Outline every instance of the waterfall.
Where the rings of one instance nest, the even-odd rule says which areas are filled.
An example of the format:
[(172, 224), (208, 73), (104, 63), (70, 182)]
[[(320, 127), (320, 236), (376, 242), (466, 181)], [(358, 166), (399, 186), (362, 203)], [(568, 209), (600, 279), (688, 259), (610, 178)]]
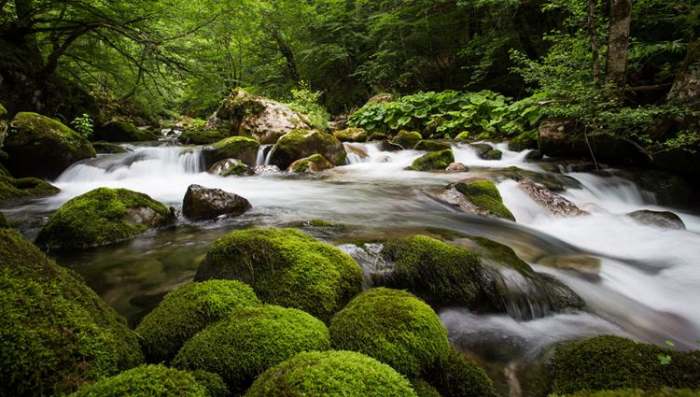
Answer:
[(272, 149), (271, 151), (273, 145), (269, 144), (263, 144), (265, 145), (260, 145), (257, 153), (256, 160), (256, 166), (264, 166), (269, 165), (269, 156), (272, 151)]

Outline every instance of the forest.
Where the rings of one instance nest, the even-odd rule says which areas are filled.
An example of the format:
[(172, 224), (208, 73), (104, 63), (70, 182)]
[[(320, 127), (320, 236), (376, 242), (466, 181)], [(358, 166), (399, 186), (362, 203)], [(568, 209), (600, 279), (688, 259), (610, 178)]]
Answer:
[(700, 45), (700, 0), (0, 0), (0, 318), (0, 396), (145, 397), (322, 396), (375, 397), (700, 397)]

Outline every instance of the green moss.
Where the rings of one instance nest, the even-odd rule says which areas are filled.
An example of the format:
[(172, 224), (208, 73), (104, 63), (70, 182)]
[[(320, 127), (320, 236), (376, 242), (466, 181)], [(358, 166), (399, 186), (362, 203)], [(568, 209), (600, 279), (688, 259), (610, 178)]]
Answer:
[[(551, 387), (550, 392), (558, 394), (567, 394), (586, 390), (590, 391), (624, 389), (654, 390), (663, 387), (700, 389), (700, 351), (686, 353), (670, 351), (653, 345), (638, 343), (624, 338), (613, 336), (602, 336), (584, 340), (571, 342), (558, 346), (545, 374)], [(672, 360), (668, 365), (664, 365), (658, 355), (667, 355)]]
[(453, 305), (475, 308), (481, 299), (480, 285), (484, 283), (478, 257), (463, 248), (454, 246), (426, 236), (413, 236), (405, 238), (387, 241), (384, 245), (382, 255), (390, 262), (394, 263), (394, 272), (376, 282), (389, 287), (408, 290), (435, 307), (441, 307)]
[(231, 158), (238, 159), (250, 166), (255, 166), (259, 144), (254, 138), (242, 136), (233, 136), (219, 141), (215, 143), (203, 153), (207, 164), (209, 166), (219, 161)]
[(367, 141), (368, 137), (367, 133), (364, 129), (360, 128), (348, 128), (344, 130), (335, 131), (333, 134), (339, 141), (344, 142), (363, 142)]
[(469, 360), (461, 353), (451, 348), (445, 360), (441, 361), (434, 366), (427, 370), (423, 376), (443, 397), (497, 397), (493, 383), (484, 370)]
[(107, 245), (131, 239), (150, 228), (165, 225), (173, 221), (173, 217), (169, 208), (144, 194), (123, 189), (99, 188), (68, 201), (50, 217), (48, 222), (40, 232), (37, 238), (37, 243), (49, 250), (82, 249)]
[(4, 215), (0, 211), (0, 229), (4, 228), (8, 228), (9, 226), (9, 224), (6, 219)]
[(383, 141), (388, 139), (390, 137), (386, 134), (381, 132), (374, 132), (368, 136), (368, 141)]
[(413, 385), (414, 389), (418, 397), (443, 397), (435, 388), (423, 379), (419, 379), (415, 381), (414, 380)]
[(289, 168), (291, 172), (297, 173), (318, 172), (332, 168), (333, 168), (333, 164), (331, 163), (320, 154), (315, 154), (311, 156), (303, 159), (301, 159), (296, 161), (291, 164)]
[(466, 199), (476, 206), (492, 215), (509, 220), (515, 221), (515, 218), (505, 205), (499, 192), (494, 183), (488, 180), (483, 179), (474, 181), (458, 183), (453, 186), (464, 195)]
[(511, 140), (508, 145), (509, 149), (510, 150), (519, 152), (528, 149), (538, 149), (538, 144), (537, 137), (538, 135), (536, 129), (531, 131), (527, 131), (520, 134)]
[(125, 321), (121, 318), (71, 271), (57, 265), (37, 248), (11, 229), (0, 229), (0, 296), (0, 310), (3, 314), (3, 320), (0, 324), (0, 377), (0, 395), (48, 395), (70, 393), (83, 384), (137, 365), (143, 361), (136, 334), (126, 327)]
[(227, 397), (231, 394), (228, 387), (220, 376), (216, 374), (209, 372), (201, 370), (196, 370), (191, 372), (192, 375), (198, 383), (206, 388), (208, 392), (210, 397)]
[(120, 145), (108, 142), (93, 142), (92, 144), (97, 154), (112, 154), (125, 153), (129, 151)]
[(96, 129), (93, 135), (94, 139), (109, 142), (137, 142), (158, 140), (158, 136), (154, 131), (147, 129), (139, 129), (131, 122), (123, 120), (116, 120), (107, 123), (103, 126)]
[(436, 313), (425, 303), (407, 292), (383, 288), (369, 289), (354, 299), (332, 319), (330, 330), (333, 347), (337, 349), (357, 351), (384, 362), (406, 376), (416, 377), (425, 369), (446, 358), (449, 348), (447, 333)]
[(441, 151), (451, 149), (451, 145), (448, 143), (435, 140), (422, 140), (416, 144), (414, 149), (424, 151)]
[(419, 132), (415, 131), (400, 130), (393, 139), (392, 143), (399, 145), (405, 149), (413, 149), (423, 138)]
[(430, 152), (415, 160), (408, 169), (416, 171), (422, 171), (445, 170), (450, 164), (454, 162), (454, 156), (451, 149), (446, 149), (446, 150)]
[(185, 144), (204, 145), (215, 143), (225, 139), (231, 135), (227, 132), (216, 129), (190, 128), (185, 130), (184, 130), (178, 138), (180, 142)]
[(486, 160), (500, 160), (502, 157), (502, 152), (499, 150), (492, 147), (491, 145), (482, 143), (477, 143), (469, 145), (476, 151), (479, 158)]
[(470, 240), (476, 243), (475, 253), (481, 256), (484, 260), (493, 262), (496, 266), (501, 266), (516, 270), (523, 275), (534, 275), (535, 273), (531, 267), (521, 259), (516, 254), (511, 248), (507, 246), (482, 237), (470, 237)]
[(217, 175), (225, 177), (232, 176), (241, 176), (250, 174), (251, 172), (250, 168), (243, 162), (239, 160), (235, 159), (226, 159), (218, 162), (214, 164), (209, 168), (208, 172)]
[(170, 368), (160, 365), (145, 365), (124, 372), (112, 377), (103, 379), (94, 384), (83, 387), (70, 397), (120, 397), (124, 396), (155, 397), (184, 396), (191, 397), (212, 397), (216, 394), (210, 393), (205, 384), (200, 384), (192, 373)]
[(468, 131), (464, 131), (460, 133), (453, 139), (458, 142), (465, 142), (470, 140), (470, 135), (472, 134)]
[(284, 361), (303, 351), (327, 350), (330, 346), (328, 330), (323, 322), (300, 310), (269, 305), (263, 306), (237, 309), (223, 320), (208, 327), (186, 342), (173, 361), (175, 367), (194, 370), (201, 369), (218, 374), (235, 394), (245, 390), (257, 376), (267, 369)]
[[(627, 389), (609, 390), (594, 392), (587, 391), (568, 395), (570, 397), (700, 397), (700, 391), (687, 389), (678, 389), (662, 388), (662, 389), (650, 391), (645, 391), (637, 389)], [(559, 397), (556, 395), (552, 395), (552, 397)]]
[(293, 229), (255, 228), (233, 232), (215, 241), (195, 276), (195, 280), (220, 279), (236, 279), (251, 285), (260, 299), (264, 302), (302, 309), (322, 319), (327, 320), (361, 290), (362, 270), (350, 256), (337, 248), (314, 239), (300, 231)]
[(341, 142), (332, 135), (324, 132), (313, 130), (296, 129), (286, 134), (279, 139), (273, 148), (270, 157), (270, 162), (282, 169), (286, 169), (296, 160), (308, 157), (314, 154), (320, 154), (330, 162), (335, 165), (341, 165), (345, 163), (346, 159), (346, 153), (344, 147)]
[(167, 362), (173, 358), (185, 342), (212, 323), (221, 319), (229, 313), (238, 308), (257, 305), (260, 303), (251, 287), (241, 282), (228, 280), (213, 280), (205, 282), (188, 284), (169, 293), (158, 306), (141, 321), (136, 331), (142, 338), (142, 346), (148, 360), (152, 362)]
[(37, 178), (20, 178), (16, 179), (8, 176), (0, 176), (0, 202), (6, 201), (26, 199), (39, 198), (53, 195), (58, 193), (60, 190), (49, 183)]
[(4, 119), (5, 117), (8, 113), (5, 107), (0, 103), (0, 119)]
[(301, 353), (275, 367), (268, 370), (259, 377), (244, 396), (248, 397), (285, 396), (291, 397), (314, 396), (377, 397), (417, 397), (409, 382), (398, 373), (390, 367), (364, 355), (355, 352), (341, 351), (330, 351), (328, 352), (313, 352)]

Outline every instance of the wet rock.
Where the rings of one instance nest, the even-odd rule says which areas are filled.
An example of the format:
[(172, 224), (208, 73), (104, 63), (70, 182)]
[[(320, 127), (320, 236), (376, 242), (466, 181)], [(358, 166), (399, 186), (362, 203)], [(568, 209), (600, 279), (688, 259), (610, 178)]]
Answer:
[(417, 143), (423, 139), (420, 133), (416, 131), (412, 131), (400, 130), (392, 140), (392, 143), (400, 146), (404, 149), (413, 149)]
[(470, 170), (467, 166), (460, 162), (452, 162), (446, 169), (446, 171), (451, 172), (467, 172)]
[(471, 147), (475, 149), (478, 157), (484, 160), (500, 160), (502, 157), (502, 152), (499, 150), (494, 148), (490, 145), (486, 144), (470, 144)]
[(234, 136), (222, 140), (214, 144), (203, 149), (202, 153), (207, 167), (211, 167), (216, 163), (222, 160), (231, 159), (238, 159), (251, 167), (256, 166), (258, 149), (260, 145), (254, 138), (239, 136)]
[(207, 125), (207, 129), (217, 129), (225, 132), (229, 135), (251, 135), (256, 137), (261, 144), (273, 144), (282, 136), (296, 129), (310, 129), (310, 123), (304, 115), (293, 110), (288, 106), (270, 99), (250, 94), (242, 89), (234, 89), (230, 95), (226, 98), (220, 107), (209, 119)]
[(653, 194), (654, 198), (659, 205), (679, 207), (687, 207), (693, 205), (693, 190), (686, 180), (679, 176), (662, 171), (650, 170), (640, 170), (635, 172), (623, 172), (619, 174), (620, 176), (633, 181), (642, 189)]
[(508, 146), (509, 150), (514, 151), (520, 152), (529, 149), (538, 149), (537, 132), (524, 132), (514, 138), (508, 142)]
[(379, 149), (383, 151), (394, 152), (403, 150), (404, 148), (400, 145), (387, 140), (383, 140)]
[(367, 150), (363, 147), (359, 145), (349, 144), (351, 143), (345, 143), (344, 145), (346, 152), (349, 156), (353, 156), (353, 155), (360, 159), (364, 159), (368, 157), (368, 155)]
[(367, 141), (368, 136), (366, 131), (361, 128), (347, 128), (347, 129), (336, 131), (332, 134), (340, 141), (343, 142), (363, 142)]
[(544, 186), (529, 179), (524, 179), (518, 182), (518, 186), (524, 191), (536, 202), (554, 215), (564, 217), (586, 215), (589, 213), (580, 209), (574, 204), (562, 196), (549, 190)]
[(525, 179), (529, 179), (544, 186), (548, 189), (554, 192), (561, 192), (568, 188), (581, 188), (580, 182), (569, 176), (556, 173), (543, 173), (526, 170), (513, 166), (504, 169), (494, 170), (491, 172), (498, 178), (506, 178), (514, 180), (518, 182)]
[(387, 134), (380, 132), (374, 132), (370, 134), (368, 138), (368, 141), (385, 141), (389, 139), (389, 137)]
[(630, 217), (641, 224), (655, 226), (666, 229), (685, 230), (686, 226), (679, 216), (673, 212), (667, 211), (639, 210), (626, 215)]
[(58, 121), (35, 113), (22, 112), (17, 114), (11, 124), (10, 130), (5, 140), (3, 149), (9, 156), (6, 165), (13, 175), (19, 177), (25, 177), (32, 176), (52, 179), (57, 177), (72, 164), (78, 161), (96, 156), (95, 150), (86, 138)]
[(0, 175), (0, 203), (4, 204), (28, 199), (32, 199), (50, 196), (57, 194), (60, 190), (42, 179), (34, 178), (13, 178), (9, 176)]
[(601, 261), (599, 258), (582, 255), (565, 255), (561, 256), (547, 256), (538, 258), (537, 263), (541, 265), (561, 269), (572, 270), (585, 275), (596, 276), (599, 274), (601, 266)]
[(424, 151), (440, 151), (444, 150), (451, 149), (451, 145), (448, 143), (435, 140), (421, 140), (415, 145), (414, 149)]
[(483, 179), (474, 179), (450, 185), (435, 197), (440, 200), (458, 207), (465, 212), (477, 215), (486, 216), (491, 216), (516, 221), (511, 212), (505, 207), (499, 192), (493, 182)]
[(122, 146), (113, 143), (107, 142), (93, 142), (92, 145), (95, 150), (97, 154), (113, 154), (126, 153), (129, 151)]
[(228, 159), (222, 160), (215, 163), (209, 168), (208, 172), (211, 174), (217, 175), (225, 177), (234, 175), (237, 176), (241, 176), (246, 175), (251, 173), (250, 168), (246, 164), (239, 160), (230, 158)]
[(441, 171), (446, 169), (450, 164), (454, 162), (454, 156), (451, 149), (448, 149), (440, 151), (430, 152), (413, 161), (412, 165), (407, 169), (417, 171)]
[(305, 130), (299, 129), (291, 132), (280, 138), (273, 148), (270, 157), (270, 164), (276, 165), (281, 169), (287, 169), (294, 161), (308, 157), (314, 154), (320, 154), (331, 163), (334, 165), (344, 165), (347, 157), (343, 144), (332, 135), (321, 131), (313, 130)]
[(290, 165), (289, 171), (295, 173), (314, 173), (323, 171), (334, 167), (335, 166), (331, 163), (320, 154), (315, 154), (303, 159), (297, 160)]
[(229, 193), (219, 189), (210, 189), (197, 185), (191, 185), (188, 189), (183, 201), (183, 215), (189, 219), (194, 220), (205, 220), (214, 219), (222, 215), (233, 216), (237, 216), (242, 214), (252, 208), (251, 204), (246, 199), (235, 194)]
[(96, 128), (92, 138), (97, 140), (109, 142), (129, 142), (152, 141), (156, 140), (160, 137), (157, 133), (149, 129), (140, 129), (130, 122), (122, 120), (114, 120), (116, 121), (111, 121), (100, 127)]
[(542, 153), (538, 150), (531, 150), (525, 157), (526, 160), (529, 161), (534, 161), (541, 160), (543, 157)]
[(257, 175), (273, 175), (278, 174), (282, 171), (277, 166), (271, 165), (259, 165), (261, 166), (256, 166), (254, 169), (254, 174)]

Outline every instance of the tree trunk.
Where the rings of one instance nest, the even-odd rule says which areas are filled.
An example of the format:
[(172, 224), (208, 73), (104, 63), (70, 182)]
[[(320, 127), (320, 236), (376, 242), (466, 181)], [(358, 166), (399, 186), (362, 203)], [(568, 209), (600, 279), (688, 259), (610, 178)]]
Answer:
[(587, 24), (590, 37), (592, 54), (592, 65), (594, 81), (596, 85), (600, 83), (601, 72), (598, 37), (597, 32), (597, 0), (588, 0), (588, 17)]
[(291, 79), (295, 82), (299, 82), (300, 78), (297, 67), (295, 59), (294, 54), (291, 48), (287, 43), (282, 36), (280, 32), (276, 27), (271, 27), (271, 33), (273, 38), (277, 44), (279, 50), (285, 59), (287, 64), (287, 68)]
[(686, 58), (677, 76), (667, 98), (671, 101), (691, 105), (700, 106), (700, 39), (696, 39), (688, 44), (688, 48)]
[(611, 0), (610, 17), (608, 44), (607, 62), (606, 67), (606, 79), (619, 87), (624, 87), (626, 78), (631, 22), (632, 4), (632, 0)]

